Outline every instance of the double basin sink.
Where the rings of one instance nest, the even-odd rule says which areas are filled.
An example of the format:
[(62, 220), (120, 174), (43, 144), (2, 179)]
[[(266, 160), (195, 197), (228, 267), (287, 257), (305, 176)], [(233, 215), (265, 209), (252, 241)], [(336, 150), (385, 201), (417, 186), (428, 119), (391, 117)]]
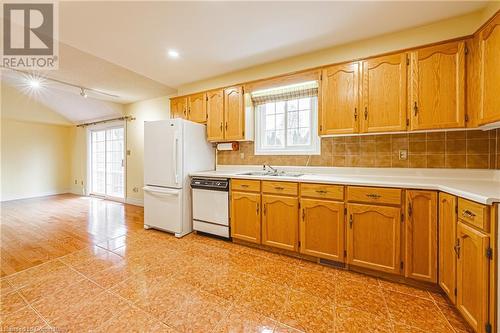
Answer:
[(237, 175), (246, 176), (260, 176), (281, 177), (295, 177), (297, 178), (303, 175), (302, 173), (288, 172), (283, 171), (279, 172), (280, 171), (255, 171), (253, 172), (248, 172), (239, 174)]

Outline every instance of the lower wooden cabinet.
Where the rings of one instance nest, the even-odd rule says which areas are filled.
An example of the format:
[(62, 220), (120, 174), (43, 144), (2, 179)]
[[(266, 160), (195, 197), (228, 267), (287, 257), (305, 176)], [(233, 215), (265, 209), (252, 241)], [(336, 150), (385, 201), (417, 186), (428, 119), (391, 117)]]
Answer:
[(433, 191), (406, 190), (406, 205), (405, 242), (405, 263), (404, 267), (405, 273), (405, 277), (433, 283), (437, 282), (437, 207), (437, 193)]
[(262, 214), (262, 244), (279, 248), (292, 251), (298, 251), (298, 198), (276, 195), (268, 195), (264, 194), (262, 197), (262, 203), (263, 209)]
[(401, 262), (400, 259), (400, 241), (401, 209), (398, 207), (389, 207), (372, 205), (354, 204), (347, 204), (348, 217), (347, 238), (347, 260), (348, 264), (385, 272), (399, 274)]
[(231, 237), (259, 244), (261, 241), (261, 198), (260, 193), (255, 193), (237, 192), (233, 191), (231, 194)]
[(489, 236), (459, 221), (457, 229), (457, 299), (456, 306), (475, 332), (485, 332), (485, 326), (488, 321), (488, 292), (489, 260), (487, 256), (487, 251), (489, 247)]
[(344, 203), (326, 200), (310, 199), (301, 199), (300, 204), (301, 208), (300, 231), (300, 252), (304, 254), (335, 261), (344, 262), (344, 231), (345, 227), (344, 220)]
[(439, 193), (439, 250), (439, 285), (444, 292), (445, 292), (452, 303), (456, 304), (456, 255), (455, 248), (456, 240), (457, 216), (456, 212), (457, 202), (457, 198), (452, 195), (444, 193)]

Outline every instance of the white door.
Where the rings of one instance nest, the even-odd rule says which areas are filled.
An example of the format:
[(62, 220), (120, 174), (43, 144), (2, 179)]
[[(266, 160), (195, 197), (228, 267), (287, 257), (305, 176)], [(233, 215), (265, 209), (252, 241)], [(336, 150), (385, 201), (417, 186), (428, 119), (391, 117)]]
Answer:
[(111, 198), (124, 199), (125, 195), (125, 141), (124, 126), (95, 130), (91, 130), (91, 148), (90, 155), (91, 161), (90, 165), (91, 181), (91, 194), (98, 195)]
[(173, 189), (150, 186), (143, 187), (144, 193), (144, 204), (145, 208), (144, 213), (144, 223), (146, 226), (172, 232), (176, 233), (180, 233), (182, 229), (183, 214), (182, 207), (182, 189)]
[(182, 125), (180, 119), (160, 121), (145, 122), (144, 135), (144, 167), (145, 185), (176, 188), (181, 188), (182, 170)]

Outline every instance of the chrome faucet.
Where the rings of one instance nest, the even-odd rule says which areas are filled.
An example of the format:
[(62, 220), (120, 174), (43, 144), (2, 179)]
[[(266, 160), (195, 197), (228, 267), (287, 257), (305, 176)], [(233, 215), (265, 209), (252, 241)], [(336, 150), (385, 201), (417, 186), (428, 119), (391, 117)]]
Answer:
[(278, 170), (275, 168), (269, 165), (264, 164), (263, 166), (263, 170), (266, 171), (266, 168), (268, 168), (274, 173), (278, 173)]

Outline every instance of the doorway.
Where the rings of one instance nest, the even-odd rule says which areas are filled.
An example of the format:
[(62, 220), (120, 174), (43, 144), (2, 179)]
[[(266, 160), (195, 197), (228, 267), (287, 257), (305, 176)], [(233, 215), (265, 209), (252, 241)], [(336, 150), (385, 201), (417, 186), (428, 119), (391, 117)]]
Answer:
[(116, 200), (123, 201), (125, 197), (125, 131), (124, 126), (115, 126), (106, 128), (90, 129), (90, 178), (90, 194)]

